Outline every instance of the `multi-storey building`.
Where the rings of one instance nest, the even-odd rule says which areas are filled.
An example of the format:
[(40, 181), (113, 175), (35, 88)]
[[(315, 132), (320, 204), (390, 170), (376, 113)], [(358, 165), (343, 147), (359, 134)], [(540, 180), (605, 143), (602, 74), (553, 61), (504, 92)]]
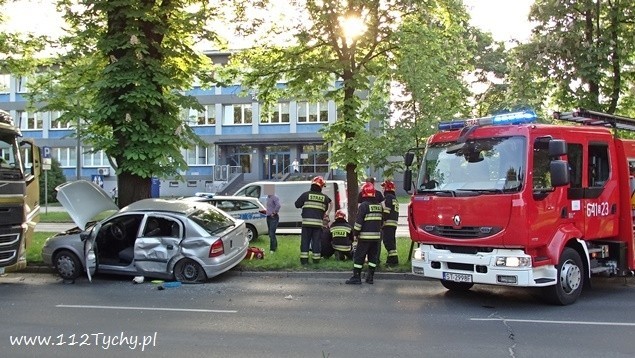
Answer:
[[(250, 96), (244, 96), (240, 85), (226, 87), (202, 88), (195, 84), (187, 93), (196, 97), (203, 107), (203, 111), (190, 110), (183, 113), (183, 118), (208, 145), (182, 151), (190, 168), (181, 174), (185, 180), (169, 179), (160, 181), (160, 196), (190, 195), (198, 191), (222, 191), (233, 176), (242, 175), (242, 181), (252, 181), (266, 179), (280, 179), (291, 172), (293, 160), (298, 160), (300, 172), (341, 175), (341, 172), (334, 173), (328, 169), (328, 149), (318, 130), (336, 120), (337, 114), (335, 103), (331, 101), (316, 103), (299, 100), (280, 101), (269, 116), (261, 115), (262, 106)], [(0, 108), (10, 112), (25, 137), (34, 138), (39, 146), (51, 148), (52, 156), (59, 161), (66, 177), (70, 180), (79, 178), (103, 180), (105, 189), (110, 190), (116, 185), (115, 173), (102, 150), (95, 152), (76, 135), (77, 124), (59, 121), (60, 112), (27, 111), (28, 78), (0, 73)], [(216, 63), (225, 63), (230, 53), (210, 53)]]

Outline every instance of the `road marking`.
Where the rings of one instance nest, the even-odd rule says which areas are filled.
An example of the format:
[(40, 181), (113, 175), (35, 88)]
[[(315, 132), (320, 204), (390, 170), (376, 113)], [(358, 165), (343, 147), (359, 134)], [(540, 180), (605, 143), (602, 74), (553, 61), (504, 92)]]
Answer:
[(470, 318), (470, 320), (475, 321), (501, 321), (505, 322), (528, 323), (553, 324), (574, 325), (586, 325), (609, 326), (628, 326), (635, 327), (635, 323), (617, 322), (603, 322), (581, 321), (567, 321), (545, 320), (536, 320), (516, 319), (494, 318)]
[(173, 308), (151, 307), (139, 307), (117, 306), (109, 306), (87, 305), (57, 305), (54, 307), (63, 308), (78, 308), (101, 309), (124, 310), (138, 310), (161, 311), (190, 312), (222, 313), (238, 313), (234, 310), (221, 310), (199, 309), (191, 309)]

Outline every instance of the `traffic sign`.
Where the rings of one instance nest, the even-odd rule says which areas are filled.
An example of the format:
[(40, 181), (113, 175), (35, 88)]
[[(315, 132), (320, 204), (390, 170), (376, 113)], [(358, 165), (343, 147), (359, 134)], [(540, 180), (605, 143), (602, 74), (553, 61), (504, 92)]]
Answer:
[(45, 158), (51, 158), (51, 147), (49, 146), (43, 146), (42, 149), (42, 157)]

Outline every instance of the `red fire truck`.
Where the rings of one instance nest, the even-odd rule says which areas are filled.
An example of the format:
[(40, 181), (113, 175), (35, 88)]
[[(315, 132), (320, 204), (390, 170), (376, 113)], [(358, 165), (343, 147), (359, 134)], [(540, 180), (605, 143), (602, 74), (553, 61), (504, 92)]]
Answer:
[(533, 110), (479, 118), (439, 123), (439, 131), (428, 139), (415, 183), (411, 168), (416, 150), (406, 153), (405, 189), (412, 194), (408, 212), (409, 229), (413, 244), (417, 244), (412, 261), (412, 274), (439, 279), (448, 290), (461, 291), (468, 290), (475, 284), (483, 284), (541, 288), (546, 299), (556, 304), (565, 305), (575, 302), (593, 274), (630, 275), (635, 267), (635, 256), (631, 199), (633, 188), (629, 168), (635, 169), (635, 141), (620, 139), (612, 132), (616, 129), (635, 130), (635, 119), (581, 109), (576, 111), (555, 113), (554, 118), (579, 125), (551, 125), (535, 123), (537, 118)]

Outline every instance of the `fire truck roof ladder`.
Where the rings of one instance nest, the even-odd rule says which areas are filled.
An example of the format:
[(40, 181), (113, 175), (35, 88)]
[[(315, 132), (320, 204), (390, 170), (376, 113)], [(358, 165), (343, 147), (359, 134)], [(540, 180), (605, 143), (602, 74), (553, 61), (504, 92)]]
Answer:
[(571, 112), (554, 112), (553, 117), (555, 119), (573, 122), (585, 125), (600, 126), (624, 130), (635, 131), (635, 119), (616, 115), (583, 109), (579, 109)]

